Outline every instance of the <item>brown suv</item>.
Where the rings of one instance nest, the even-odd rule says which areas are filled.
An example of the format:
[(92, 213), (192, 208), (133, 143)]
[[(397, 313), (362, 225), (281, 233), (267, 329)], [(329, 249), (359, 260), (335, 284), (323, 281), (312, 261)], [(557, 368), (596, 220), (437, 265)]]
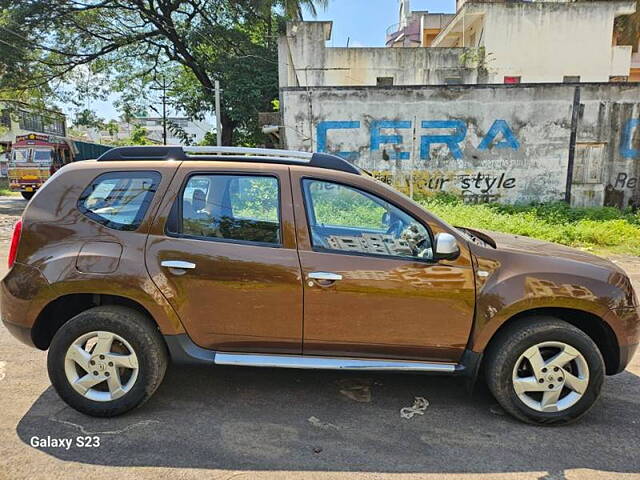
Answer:
[(586, 253), (529, 239), (451, 227), (407, 198), (337, 156), (284, 151), (205, 147), (124, 147), (111, 150), (98, 159), (65, 166), (32, 198), (14, 232), (9, 258), (10, 270), (1, 283), (2, 322), (19, 340), (48, 352), (48, 372), (56, 391), (72, 407), (89, 415), (114, 416), (140, 405), (160, 386), (168, 361), (222, 365), (440, 373), (465, 376), (472, 382), (481, 370), (493, 395), (508, 412), (524, 421), (551, 424), (573, 421), (588, 411), (599, 395), (604, 376), (622, 372), (634, 353), (640, 336), (637, 299), (626, 274), (612, 263)]

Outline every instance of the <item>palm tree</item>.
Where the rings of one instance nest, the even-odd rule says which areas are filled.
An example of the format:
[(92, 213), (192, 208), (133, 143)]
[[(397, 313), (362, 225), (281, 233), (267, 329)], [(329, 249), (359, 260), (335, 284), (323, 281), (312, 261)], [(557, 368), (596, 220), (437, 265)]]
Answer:
[(273, 37), (272, 33), (273, 29), (273, 12), (274, 8), (280, 9), (284, 13), (285, 17), (291, 20), (303, 20), (303, 13), (306, 9), (314, 18), (317, 14), (317, 6), (324, 9), (328, 6), (329, 0), (264, 0), (259, 8), (259, 10), (266, 19), (268, 32), (267, 37), (267, 48), (272, 44)]
[(277, 2), (283, 9), (287, 17), (296, 20), (302, 20), (303, 16), (303, 11), (306, 9), (314, 18), (317, 14), (317, 7), (320, 7), (324, 9), (328, 6), (329, 0), (277, 0)]

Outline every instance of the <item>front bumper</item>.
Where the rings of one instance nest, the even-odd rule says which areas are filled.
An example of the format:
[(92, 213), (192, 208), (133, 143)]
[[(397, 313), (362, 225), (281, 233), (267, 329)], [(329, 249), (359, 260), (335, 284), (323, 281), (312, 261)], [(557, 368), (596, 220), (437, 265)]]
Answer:
[(618, 373), (622, 372), (628, 365), (633, 357), (636, 353), (638, 349), (639, 344), (637, 343), (620, 347), (620, 362), (619, 366)]
[(618, 368), (611, 374), (616, 374), (625, 370), (638, 349), (640, 342), (640, 307), (625, 307), (612, 310), (613, 315), (616, 323), (608, 322), (614, 329), (617, 339), (619, 354), (619, 359)]

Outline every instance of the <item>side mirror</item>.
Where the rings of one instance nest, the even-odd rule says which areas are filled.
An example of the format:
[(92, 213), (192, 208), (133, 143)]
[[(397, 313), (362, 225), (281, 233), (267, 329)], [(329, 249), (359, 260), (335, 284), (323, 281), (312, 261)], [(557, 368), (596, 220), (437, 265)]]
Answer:
[(435, 249), (434, 260), (452, 260), (458, 257), (460, 253), (460, 250), (455, 237), (448, 233), (442, 232), (435, 235)]

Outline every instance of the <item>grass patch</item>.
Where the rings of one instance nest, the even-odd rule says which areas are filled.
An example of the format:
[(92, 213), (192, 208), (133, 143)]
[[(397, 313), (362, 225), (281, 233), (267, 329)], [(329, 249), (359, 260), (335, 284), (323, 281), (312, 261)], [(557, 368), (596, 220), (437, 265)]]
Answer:
[(21, 194), (18, 192), (14, 192), (9, 189), (9, 183), (7, 178), (0, 178), (0, 196), (18, 196)]
[(640, 213), (628, 210), (622, 211), (612, 207), (572, 208), (562, 202), (527, 206), (492, 204), (468, 205), (451, 195), (443, 194), (418, 201), (427, 209), (453, 225), (517, 234), (593, 251), (600, 254), (617, 253), (640, 255)]

